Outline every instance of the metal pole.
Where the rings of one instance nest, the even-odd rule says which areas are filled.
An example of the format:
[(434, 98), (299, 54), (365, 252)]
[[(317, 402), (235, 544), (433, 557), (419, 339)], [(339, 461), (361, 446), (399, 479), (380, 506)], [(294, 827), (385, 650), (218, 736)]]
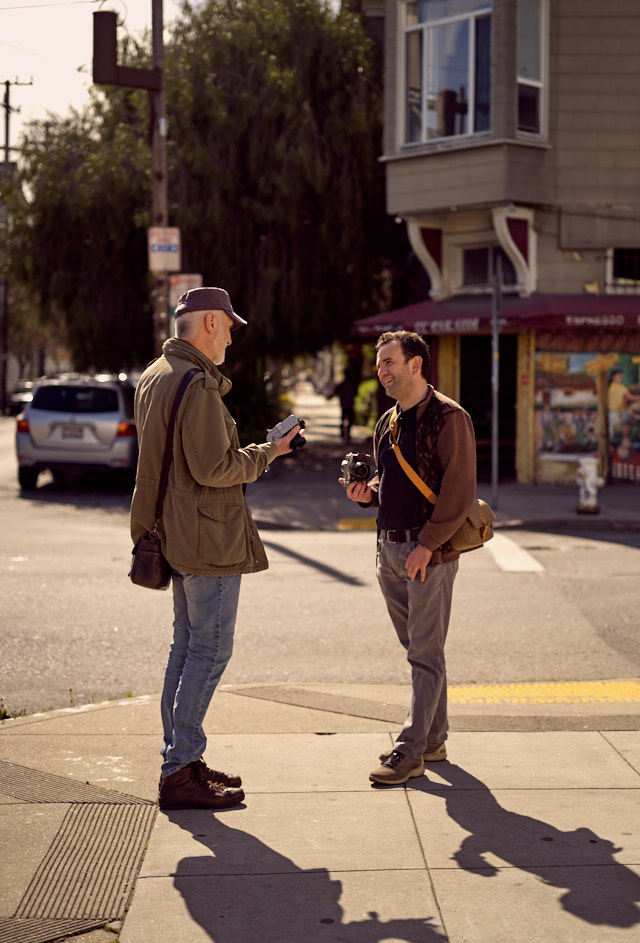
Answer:
[[(152, 35), (153, 43), (152, 66), (160, 70), (161, 80), (159, 90), (149, 92), (151, 106), (153, 110), (152, 151), (152, 217), (154, 226), (164, 227), (168, 225), (167, 156), (166, 144), (167, 136), (166, 106), (164, 80), (163, 11), (163, 0), (152, 0)], [(168, 289), (169, 281), (166, 273), (160, 272), (154, 274), (153, 305), (153, 333), (154, 355), (159, 357), (164, 342), (168, 335)]]
[(492, 365), (491, 376), (492, 398), (491, 441), (491, 464), (492, 504), (495, 510), (498, 506), (499, 454), (499, 342), (502, 285), (502, 260), (498, 254), (496, 258), (493, 291), (492, 318)]

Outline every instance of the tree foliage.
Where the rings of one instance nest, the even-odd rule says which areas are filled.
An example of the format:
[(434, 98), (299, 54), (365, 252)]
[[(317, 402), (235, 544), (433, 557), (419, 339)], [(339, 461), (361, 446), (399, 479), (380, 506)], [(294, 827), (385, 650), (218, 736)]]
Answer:
[[(202, 273), (204, 284), (224, 285), (249, 324), (243, 335), (242, 355), (290, 357), (347, 336), (350, 321), (367, 311), (381, 265), (381, 229), (384, 225), (383, 175), (378, 161), (381, 117), (378, 85), (372, 79), (369, 44), (358, 17), (346, 9), (336, 13), (321, 0), (209, 0), (196, 8), (186, 2), (166, 47), (170, 224), (181, 227), (182, 271)], [(147, 94), (121, 88), (95, 90), (88, 109), (34, 128), (23, 143), (20, 179), (11, 203), (14, 275), (38, 298), (44, 321), (61, 318), (66, 327), (66, 339), (76, 367), (115, 370), (145, 364), (152, 354), (151, 317), (146, 251), (151, 199)], [(149, 66), (141, 46), (128, 39), (119, 54), (122, 64)]]
[(374, 224), (382, 209), (381, 175), (377, 163), (380, 122), (378, 95), (369, 75), (368, 44), (359, 20), (347, 11), (336, 14), (316, 0), (227, 0), (209, 3), (186, 17), (177, 29), (171, 48), (168, 95), (172, 133), (176, 145), (171, 166), (171, 196), (181, 230), (187, 270), (202, 272), (206, 282), (226, 285), (249, 320), (251, 339), (258, 349), (287, 357), (347, 335), (349, 323), (362, 311), (377, 261)]

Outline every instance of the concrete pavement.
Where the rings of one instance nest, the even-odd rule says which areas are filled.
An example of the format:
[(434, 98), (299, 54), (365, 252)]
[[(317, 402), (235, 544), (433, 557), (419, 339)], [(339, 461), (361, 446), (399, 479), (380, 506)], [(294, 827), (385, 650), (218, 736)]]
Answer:
[[(620, 703), (566, 703), (517, 705), (520, 723), (503, 724), (506, 704), (452, 704), (448, 759), (402, 787), (375, 787), (367, 780), (379, 752), (390, 747), (408, 704), (408, 685), (223, 685), (214, 696), (206, 721), (209, 765), (242, 773), (247, 798), (239, 808), (216, 814), (196, 810), (161, 814), (156, 807), (160, 730), (158, 694), (13, 719), (0, 723), (0, 832), (2, 843), (0, 894), (0, 943), (42, 943), (72, 939), (92, 943), (394, 943), (605, 943), (640, 939), (640, 681), (631, 679)], [(335, 482), (344, 448), (337, 438), (336, 405), (306, 393), (295, 404), (309, 420), (309, 445), (299, 454), (281, 462), (249, 490), (249, 499), (262, 529), (300, 527), (339, 532), (358, 516)], [(498, 514), (502, 526), (584, 528), (584, 517), (575, 514), (577, 489), (500, 486)], [(640, 488), (622, 485), (602, 490), (597, 527), (640, 529)], [(366, 437), (355, 432), (354, 446), (366, 446)]]

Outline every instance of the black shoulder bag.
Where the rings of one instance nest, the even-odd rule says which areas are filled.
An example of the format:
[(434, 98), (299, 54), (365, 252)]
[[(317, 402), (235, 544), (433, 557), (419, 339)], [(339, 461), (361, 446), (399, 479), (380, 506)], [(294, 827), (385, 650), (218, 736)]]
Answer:
[(138, 540), (132, 551), (132, 561), (129, 577), (133, 583), (150, 589), (163, 590), (167, 589), (171, 581), (171, 567), (162, 552), (158, 528), (168, 481), (169, 470), (172, 460), (175, 422), (179, 406), (188, 385), (195, 374), (202, 372), (197, 368), (193, 368), (185, 374), (176, 393), (169, 418), (155, 513), (155, 522), (151, 531)]

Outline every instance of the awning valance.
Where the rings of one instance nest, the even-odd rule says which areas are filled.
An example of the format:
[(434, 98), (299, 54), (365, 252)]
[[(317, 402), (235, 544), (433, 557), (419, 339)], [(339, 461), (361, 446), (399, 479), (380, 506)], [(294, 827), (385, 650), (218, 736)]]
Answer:
[[(640, 330), (640, 295), (563, 295), (537, 294), (525, 299), (506, 295), (501, 298), (500, 331), (510, 331), (528, 329), (561, 330), (590, 330), (617, 331)], [(492, 301), (491, 296), (468, 296), (437, 302), (429, 300), (355, 321), (351, 328), (351, 336), (357, 338), (371, 338), (390, 330), (410, 330), (422, 335), (491, 333)]]

